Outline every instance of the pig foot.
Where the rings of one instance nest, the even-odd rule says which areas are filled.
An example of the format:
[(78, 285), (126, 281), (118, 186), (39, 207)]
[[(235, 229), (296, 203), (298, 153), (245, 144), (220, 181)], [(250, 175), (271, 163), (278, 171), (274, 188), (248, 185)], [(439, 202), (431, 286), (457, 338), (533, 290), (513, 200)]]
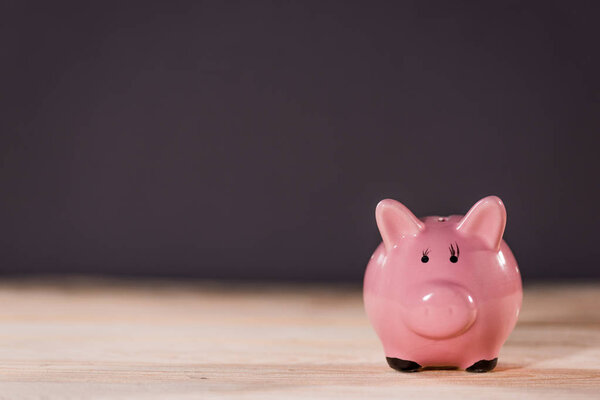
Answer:
[(396, 358), (386, 357), (387, 362), (390, 367), (396, 370), (403, 372), (414, 372), (418, 371), (422, 366), (417, 363), (412, 361), (404, 360)]
[(496, 367), (498, 359), (496, 358), (495, 358), (491, 360), (481, 360), (475, 363), (466, 369), (467, 372), (472, 372), (479, 373), (486, 372), (490, 371)]

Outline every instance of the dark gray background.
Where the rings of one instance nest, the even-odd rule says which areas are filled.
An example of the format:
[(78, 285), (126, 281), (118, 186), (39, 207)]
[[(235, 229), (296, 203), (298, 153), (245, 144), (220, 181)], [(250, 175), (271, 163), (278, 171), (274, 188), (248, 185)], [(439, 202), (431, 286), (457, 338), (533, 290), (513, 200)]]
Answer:
[(185, 276), (212, 278), (360, 281), (367, 261), (378, 240), (373, 207), (386, 196), (401, 200), (418, 215), (463, 213), (483, 195), (498, 194), (507, 206), (509, 218), (505, 236), (519, 260), (524, 279), (600, 278), (600, 249), (598, 199), (600, 108), (599, 14), (595, 2), (456, 1), (374, 2), (61, 2), (4, 1), (1, 10), (0, 175), (0, 270), (4, 273), (84, 273)]

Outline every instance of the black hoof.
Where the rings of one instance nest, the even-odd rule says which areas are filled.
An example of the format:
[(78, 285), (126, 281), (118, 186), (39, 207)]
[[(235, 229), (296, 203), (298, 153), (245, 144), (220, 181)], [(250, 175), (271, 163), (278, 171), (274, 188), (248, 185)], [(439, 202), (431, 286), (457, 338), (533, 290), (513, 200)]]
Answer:
[(417, 363), (412, 361), (402, 360), (402, 359), (386, 357), (389, 366), (394, 369), (403, 372), (414, 372), (418, 371), (422, 366)]
[(481, 360), (475, 363), (471, 366), (466, 369), (467, 372), (471, 372), (480, 373), (487, 372), (492, 370), (496, 367), (498, 359), (496, 358), (495, 358), (491, 360)]

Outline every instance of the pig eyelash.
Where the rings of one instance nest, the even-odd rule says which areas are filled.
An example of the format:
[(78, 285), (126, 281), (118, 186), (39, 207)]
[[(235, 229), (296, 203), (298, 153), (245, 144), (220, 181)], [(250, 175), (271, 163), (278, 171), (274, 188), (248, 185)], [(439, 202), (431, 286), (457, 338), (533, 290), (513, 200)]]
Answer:
[(422, 253), (422, 255), (423, 257), (428, 256), (429, 252), (430, 254), (430, 250), (429, 248), (425, 250)]

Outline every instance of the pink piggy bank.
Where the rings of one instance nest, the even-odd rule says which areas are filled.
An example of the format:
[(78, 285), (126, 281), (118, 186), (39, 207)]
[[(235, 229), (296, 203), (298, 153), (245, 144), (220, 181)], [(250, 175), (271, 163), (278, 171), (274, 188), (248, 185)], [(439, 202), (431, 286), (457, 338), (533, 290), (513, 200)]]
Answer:
[(506, 213), (503, 203), (498, 197), (489, 196), (476, 203), (465, 216), (454, 215), (446, 217), (432, 216), (418, 219), (401, 203), (388, 199), (381, 201), (376, 208), (376, 221), (383, 240), (370, 259), (364, 279), (364, 301), (367, 315), (381, 341), (390, 367), (405, 372), (416, 371), (423, 367), (457, 367), (472, 372), (488, 372), (496, 366), (499, 350), (516, 324), (522, 300), (522, 284), (517, 262), (508, 246), (502, 239), (506, 221)]

